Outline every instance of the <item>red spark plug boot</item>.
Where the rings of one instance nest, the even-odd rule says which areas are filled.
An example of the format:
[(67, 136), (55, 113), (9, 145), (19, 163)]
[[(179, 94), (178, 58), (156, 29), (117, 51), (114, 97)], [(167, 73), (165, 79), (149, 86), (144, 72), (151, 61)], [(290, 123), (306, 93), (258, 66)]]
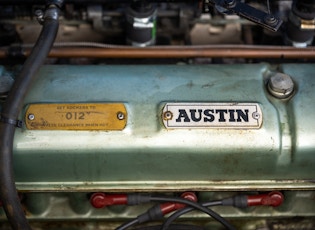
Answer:
[[(187, 205), (179, 203), (174, 203), (168, 202), (170, 203), (165, 203), (160, 205), (160, 209), (163, 215), (163, 216), (169, 213), (174, 211), (185, 207)], [(182, 198), (195, 202), (197, 202), (197, 196), (192, 192), (186, 192), (182, 194), (181, 197)]]
[(266, 194), (247, 196), (247, 205), (250, 206), (256, 206), (260, 205), (277, 207), (283, 203), (284, 198), (283, 194), (277, 191), (274, 191), (267, 194)]
[(251, 206), (271, 206), (276, 207), (282, 204), (284, 199), (284, 198), (283, 194), (277, 191), (274, 191), (267, 194), (251, 195), (247, 196), (245, 195), (241, 195), (230, 198), (224, 199), (222, 201), (222, 205), (225, 206), (232, 206), (240, 208), (245, 208)]
[(98, 208), (104, 208), (105, 206), (116, 205), (136, 205), (150, 202), (151, 196), (152, 195), (146, 194), (127, 194), (129, 195), (123, 194), (107, 194), (100, 192), (96, 193), (93, 193), (90, 199), (90, 202), (93, 207)]
[(98, 192), (100, 193), (93, 193), (90, 199), (90, 202), (93, 207), (98, 209), (103, 208), (106, 206), (117, 205), (126, 205), (127, 203), (127, 195), (121, 194), (112, 194), (110, 195), (102, 193)]
[[(138, 223), (144, 223), (149, 221), (158, 220), (162, 219), (165, 215), (176, 210), (183, 208), (187, 205), (179, 203), (168, 202), (168, 203), (161, 204), (153, 206), (153, 207), (146, 212), (142, 214), (137, 217)], [(195, 193), (191, 192), (186, 192), (182, 194), (181, 197), (182, 198), (195, 202), (197, 201), (197, 197), (196, 197)]]
[[(150, 202), (150, 195), (138, 194), (128, 194), (130, 195), (122, 194), (107, 194), (99, 192), (97, 193), (93, 193), (90, 199), (90, 201), (91, 205), (95, 208), (103, 208), (107, 206), (116, 205), (135, 205), (143, 203), (147, 203)], [(160, 213), (164, 215), (175, 210), (179, 209), (184, 207), (185, 205), (178, 203), (164, 203), (166, 204), (161, 204), (158, 209)], [(196, 201), (197, 199), (196, 195), (194, 193), (190, 192), (186, 192), (181, 195), (181, 197), (192, 201)]]

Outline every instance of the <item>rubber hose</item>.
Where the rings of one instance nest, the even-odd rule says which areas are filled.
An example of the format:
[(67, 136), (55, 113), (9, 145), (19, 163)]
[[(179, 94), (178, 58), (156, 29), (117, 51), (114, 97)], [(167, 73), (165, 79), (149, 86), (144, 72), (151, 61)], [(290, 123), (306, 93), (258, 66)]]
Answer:
[[(42, 31), (29, 57), (26, 61), (10, 92), (4, 104), (2, 111), (2, 117), (13, 120), (17, 120), (20, 112), (23, 106), (23, 102), (26, 94), (32, 83), (35, 79), (36, 74), (40, 67), (44, 62), (53, 44), (59, 27), (58, 16), (58, 8), (53, 5), (46, 10)], [(15, 130), (15, 126), (11, 124), (1, 122), (0, 125), (0, 191), (0, 197), (6, 214), (13, 230), (29, 230), (31, 229), (26, 218), (18, 196), (15, 184), (12, 159), (13, 157), (13, 142)]]

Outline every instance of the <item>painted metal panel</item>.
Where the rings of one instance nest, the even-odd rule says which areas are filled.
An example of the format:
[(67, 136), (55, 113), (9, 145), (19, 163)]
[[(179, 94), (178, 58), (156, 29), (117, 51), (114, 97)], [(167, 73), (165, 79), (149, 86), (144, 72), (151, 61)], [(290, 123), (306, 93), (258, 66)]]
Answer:
[[(123, 103), (126, 107), (128, 119), (125, 129), (121, 131), (63, 131), (29, 130), (25, 128), (17, 131), (14, 146), (14, 160), (17, 185), (21, 190), (91, 190), (100, 189), (114, 191), (123, 190), (185, 190), (234, 189), (236, 184), (243, 189), (298, 188), (314, 188), (315, 162), (314, 154), (315, 134), (315, 123), (312, 111), (315, 107), (315, 93), (312, 87), (315, 83), (315, 78), (311, 76), (315, 70), (315, 65), (282, 65), (283, 72), (290, 75), (297, 86), (295, 94), (288, 100), (277, 99), (268, 94), (265, 84), (272, 67), (264, 64), (247, 65), (220, 65), (182, 66), (49, 66), (43, 67), (39, 73), (40, 76), (25, 99), (25, 109), (21, 116), (25, 118), (25, 112), (30, 104), (39, 103)], [(162, 108), (169, 102), (205, 103), (203, 102), (255, 103), (259, 104), (263, 114), (262, 126), (258, 129), (180, 129), (168, 130), (164, 127), (162, 119)]]

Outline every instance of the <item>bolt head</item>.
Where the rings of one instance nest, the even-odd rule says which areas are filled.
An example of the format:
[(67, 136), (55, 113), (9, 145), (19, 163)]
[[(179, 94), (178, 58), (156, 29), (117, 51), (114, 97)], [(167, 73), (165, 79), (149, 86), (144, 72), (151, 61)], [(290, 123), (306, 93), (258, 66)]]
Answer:
[(274, 96), (281, 99), (289, 97), (293, 92), (294, 90), (294, 84), (290, 76), (286, 74), (281, 73), (277, 73), (270, 77), (270, 79), (268, 85), (269, 92)]

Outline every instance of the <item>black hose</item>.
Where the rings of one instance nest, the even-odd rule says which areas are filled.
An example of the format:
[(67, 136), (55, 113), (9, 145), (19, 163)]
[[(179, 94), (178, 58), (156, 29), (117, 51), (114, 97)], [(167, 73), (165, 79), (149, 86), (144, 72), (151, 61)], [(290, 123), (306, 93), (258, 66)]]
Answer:
[[(29, 57), (26, 61), (9, 94), (2, 109), (0, 127), (0, 196), (4, 209), (13, 230), (29, 230), (31, 229), (26, 218), (18, 196), (15, 184), (12, 159), (13, 157), (13, 141), (15, 130), (15, 125), (9, 123), (16, 121), (23, 106), (23, 101), (28, 90), (35, 78), (37, 72), (47, 56), (55, 39), (59, 27), (58, 16), (59, 14), (58, 9), (55, 5), (51, 5), (46, 11), (45, 13), (42, 31)], [(5, 121), (12, 121), (10, 122), (2, 122)]]

